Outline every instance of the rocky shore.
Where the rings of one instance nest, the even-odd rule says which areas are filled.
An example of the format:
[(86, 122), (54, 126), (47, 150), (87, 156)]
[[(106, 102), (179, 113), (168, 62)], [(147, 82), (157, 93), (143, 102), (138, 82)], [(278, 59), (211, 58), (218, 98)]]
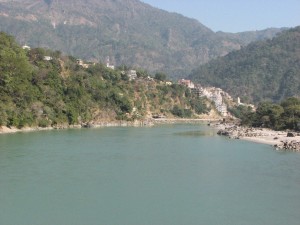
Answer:
[(53, 130), (71, 129), (90, 128), (113, 127), (150, 127), (155, 125), (166, 124), (188, 123), (191, 124), (205, 123), (209, 121), (219, 121), (216, 119), (192, 119), (170, 118), (165, 118), (157, 119), (149, 118), (149, 119), (130, 121), (93, 121), (91, 122), (74, 125), (62, 124), (59, 125), (42, 128), (43, 127), (26, 127), (19, 129), (15, 127), (0, 126), (0, 134), (5, 134), (21, 132), (29, 132), (36, 131)]
[(300, 152), (300, 133), (287, 131), (276, 131), (264, 128), (255, 128), (243, 127), (235, 125), (224, 125), (218, 132), (219, 135), (227, 136), (234, 139), (240, 139), (266, 144), (272, 145), (275, 149), (289, 151)]
[(111, 127), (138, 127), (149, 126), (153, 126), (154, 124), (153, 120), (138, 120), (136, 121), (101, 121), (85, 123), (74, 125), (62, 124), (54, 126), (48, 127), (24, 127), (19, 129), (15, 127), (0, 126), (0, 134), (7, 134), (21, 132), (30, 132), (37, 131), (54, 130), (71, 129), (90, 128)]

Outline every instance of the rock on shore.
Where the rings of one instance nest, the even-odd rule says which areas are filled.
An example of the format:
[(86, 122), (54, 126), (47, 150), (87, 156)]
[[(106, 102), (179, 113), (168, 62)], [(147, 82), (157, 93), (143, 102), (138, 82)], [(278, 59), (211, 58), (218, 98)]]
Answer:
[(289, 151), (300, 152), (300, 133), (292, 132), (280, 131), (276, 131), (268, 129), (262, 128), (254, 128), (244, 127), (233, 125), (235, 126), (226, 126), (218, 131), (218, 135), (228, 136), (229, 138), (246, 140), (260, 143), (269, 144), (273, 146), (278, 150), (284, 150)]

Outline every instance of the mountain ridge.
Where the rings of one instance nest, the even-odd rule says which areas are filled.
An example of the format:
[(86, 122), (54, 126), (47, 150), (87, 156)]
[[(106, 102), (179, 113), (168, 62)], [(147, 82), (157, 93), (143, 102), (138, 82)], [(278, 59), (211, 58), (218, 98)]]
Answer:
[(191, 19), (176, 13), (172, 13), (156, 8), (137, 0), (103, 0), (99, 1), (93, 0), (60, 1), (56, 0), (49, 1), (31, 0), (16, 0), (12, 1), (0, 0), (0, 26), (1, 30), (15, 36), (18, 42), (22, 44), (28, 44), (34, 47), (43, 47), (59, 50), (67, 54), (73, 55), (87, 60), (104, 62), (108, 56), (114, 64), (119, 65), (125, 64), (137, 68), (145, 68), (151, 72), (165, 72), (174, 77), (179, 77), (187, 74), (196, 66), (207, 62), (214, 58), (225, 55), (256, 39), (255, 37), (250, 40), (244, 41), (234, 35), (215, 33), (195, 19)]

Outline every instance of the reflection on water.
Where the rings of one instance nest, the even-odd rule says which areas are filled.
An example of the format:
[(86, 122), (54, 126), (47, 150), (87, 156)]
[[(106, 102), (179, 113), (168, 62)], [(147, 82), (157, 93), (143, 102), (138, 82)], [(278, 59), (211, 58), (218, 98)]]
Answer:
[(214, 136), (217, 134), (214, 131), (210, 130), (203, 131), (199, 130), (197, 131), (193, 131), (179, 132), (175, 133), (175, 135), (182, 136), (189, 136), (193, 137), (206, 136)]

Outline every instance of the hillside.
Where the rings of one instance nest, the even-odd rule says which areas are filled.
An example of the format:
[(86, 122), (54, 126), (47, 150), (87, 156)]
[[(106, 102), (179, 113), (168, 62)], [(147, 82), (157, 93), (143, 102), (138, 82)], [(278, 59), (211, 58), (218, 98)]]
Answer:
[(137, 71), (138, 79), (130, 81), (124, 70), (112, 70), (101, 64), (89, 64), (87, 69), (80, 65), (74, 57), (62, 55), (59, 51), (55, 52), (39, 48), (24, 51), (11, 37), (0, 31), (0, 126), (11, 126), (20, 128), (28, 126), (51, 127), (64, 127), (76, 124), (104, 123), (113, 121), (124, 120), (132, 121), (152, 118), (153, 115), (158, 115), (186, 117), (199, 117), (199, 114), (208, 114), (210, 104), (208, 100), (194, 96), (185, 86), (175, 84), (171, 85), (161, 80), (154, 80), (144, 71)]
[(285, 98), (293, 96), (300, 96), (300, 27), (285, 31), (273, 39), (252, 43), (238, 51), (233, 52), (224, 57), (219, 58), (211, 62), (196, 69), (190, 76), (190, 78), (204, 85), (210, 85), (220, 87), (234, 96), (240, 96), (243, 101), (250, 101), (258, 102), (262, 100), (269, 100), (277, 102)]
[[(198, 65), (205, 63), (214, 58), (225, 55), (231, 51), (237, 49), (258, 38), (254, 35), (250, 35), (215, 33), (197, 21), (175, 13), (171, 13), (152, 7), (137, 0), (43, 0), (16, 0), (12, 1), (0, 0), (0, 30), (15, 36), (20, 45), (26, 44), (32, 47), (41, 47), (58, 50), (66, 54), (72, 55), (87, 60), (105, 62), (108, 56), (112, 62), (117, 65), (124, 64), (139, 68), (144, 68), (151, 72), (165, 72), (174, 77), (182, 77)], [(264, 37), (263, 33), (259, 38)]]

